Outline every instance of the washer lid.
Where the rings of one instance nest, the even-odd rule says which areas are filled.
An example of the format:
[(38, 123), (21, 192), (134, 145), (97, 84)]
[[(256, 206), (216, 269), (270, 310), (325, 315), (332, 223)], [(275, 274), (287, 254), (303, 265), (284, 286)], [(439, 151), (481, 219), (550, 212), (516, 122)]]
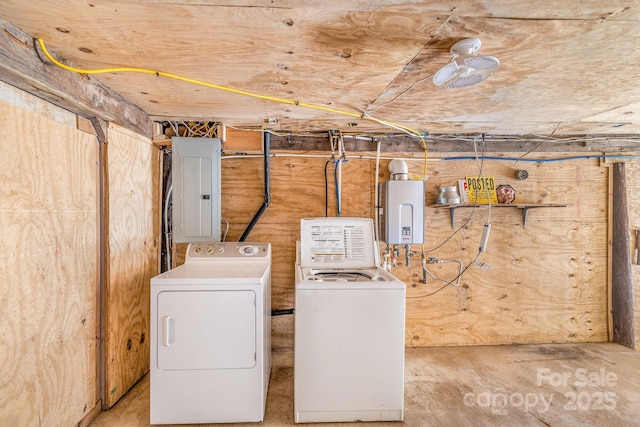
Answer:
[(378, 263), (378, 255), (374, 237), (373, 221), (369, 218), (320, 217), (322, 218), (305, 218), (301, 220), (300, 263), (301, 267), (310, 267), (326, 269), (343, 269), (374, 268)]

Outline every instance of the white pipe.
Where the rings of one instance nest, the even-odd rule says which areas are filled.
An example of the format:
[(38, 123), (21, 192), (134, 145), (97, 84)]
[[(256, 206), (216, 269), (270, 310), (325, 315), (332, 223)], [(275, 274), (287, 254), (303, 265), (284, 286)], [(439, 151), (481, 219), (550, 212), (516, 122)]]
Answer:
[(341, 200), (342, 178), (342, 157), (343, 153), (342, 149), (343, 149), (342, 143), (340, 140), (337, 145), (338, 145), (337, 166), (337, 173), (336, 177), (337, 183), (336, 182), (337, 188), (337, 196), (338, 216), (341, 216), (342, 207)]
[[(271, 153), (269, 157), (289, 157), (312, 158), (330, 158), (330, 155), (325, 155), (321, 154), (315, 155), (316, 154)], [(387, 160), (397, 159), (409, 161), (423, 161), (423, 157), (392, 157), (382, 156), (378, 159)], [(259, 158), (263, 158), (263, 155), (228, 155), (226, 156), (222, 156), (222, 159)], [(377, 160), (378, 156), (362, 155), (347, 155), (346, 159), (359, 159), (363, 160), (368, 159)], [(433, 158), (429, 157), (428, 162), (437, 162), (443, 159)]]
[(379, 230), (379, 221), (380, 217), (379, 212), (379, 188), (378, 190), (379, 182), (379, 169), (381, 148), (381, 144), (380, 140), (377, 140), (377, 147), (375, 169), (374, 195), (374, 210), (375, 235), (376, 241), (380, 241)]
[(360, 140), (364, 140), (368, 141), (375, 142), (375, 138), (374, 137), (370, 137), (357, 135), (350, 135), (346, 134), (348, 135), (344, 135), (344, 138), (348, 138)]

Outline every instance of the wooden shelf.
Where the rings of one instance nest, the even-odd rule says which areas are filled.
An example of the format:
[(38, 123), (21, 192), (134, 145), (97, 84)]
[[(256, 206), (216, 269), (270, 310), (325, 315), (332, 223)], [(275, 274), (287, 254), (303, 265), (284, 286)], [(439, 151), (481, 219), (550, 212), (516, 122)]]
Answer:
[[(520, 209), (522, 210), (523, 228), (526, 228), (529, 210), (539, 208), (549, 208), (566, 207), (566, 204), (517, 204), (492, 204), (491, 208), (502, 208), (506, 207)], [(436, 208), (447, 208), (450, 210), (451, 228), (454, 229), (455, 225), (455, 213), (457, 209), (464, 208), (486, 208), (489, 206), (485, 204), (478, 205), (468, 204), (436, 204), (430, 206)]]

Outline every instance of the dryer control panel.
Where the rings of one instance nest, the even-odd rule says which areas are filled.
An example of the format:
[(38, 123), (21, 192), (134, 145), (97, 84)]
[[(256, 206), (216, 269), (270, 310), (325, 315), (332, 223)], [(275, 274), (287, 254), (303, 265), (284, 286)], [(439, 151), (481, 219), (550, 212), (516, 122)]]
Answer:
[(209, 261), (215, 259), (223, 259), (227, 260), (234, 259), (240, 259), (245, 260), (249, 258), (262, 259), (266, 259), (270, 258), (270, 243), (227, 242), (210, 242), (208, 243), (192, 243), (188, 245), (185, 261)]

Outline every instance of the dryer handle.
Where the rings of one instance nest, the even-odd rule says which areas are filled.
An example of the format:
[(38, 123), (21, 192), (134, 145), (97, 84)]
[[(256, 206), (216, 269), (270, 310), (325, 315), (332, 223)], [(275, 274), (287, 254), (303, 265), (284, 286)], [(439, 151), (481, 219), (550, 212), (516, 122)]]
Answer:
[(172, 345), (175, 341), (174, 334), (175, 333), (174, 320), (171, 316), (167, 315), (162, 318), (163, 328), (163, 335), (162, 344), (167, 347)]

